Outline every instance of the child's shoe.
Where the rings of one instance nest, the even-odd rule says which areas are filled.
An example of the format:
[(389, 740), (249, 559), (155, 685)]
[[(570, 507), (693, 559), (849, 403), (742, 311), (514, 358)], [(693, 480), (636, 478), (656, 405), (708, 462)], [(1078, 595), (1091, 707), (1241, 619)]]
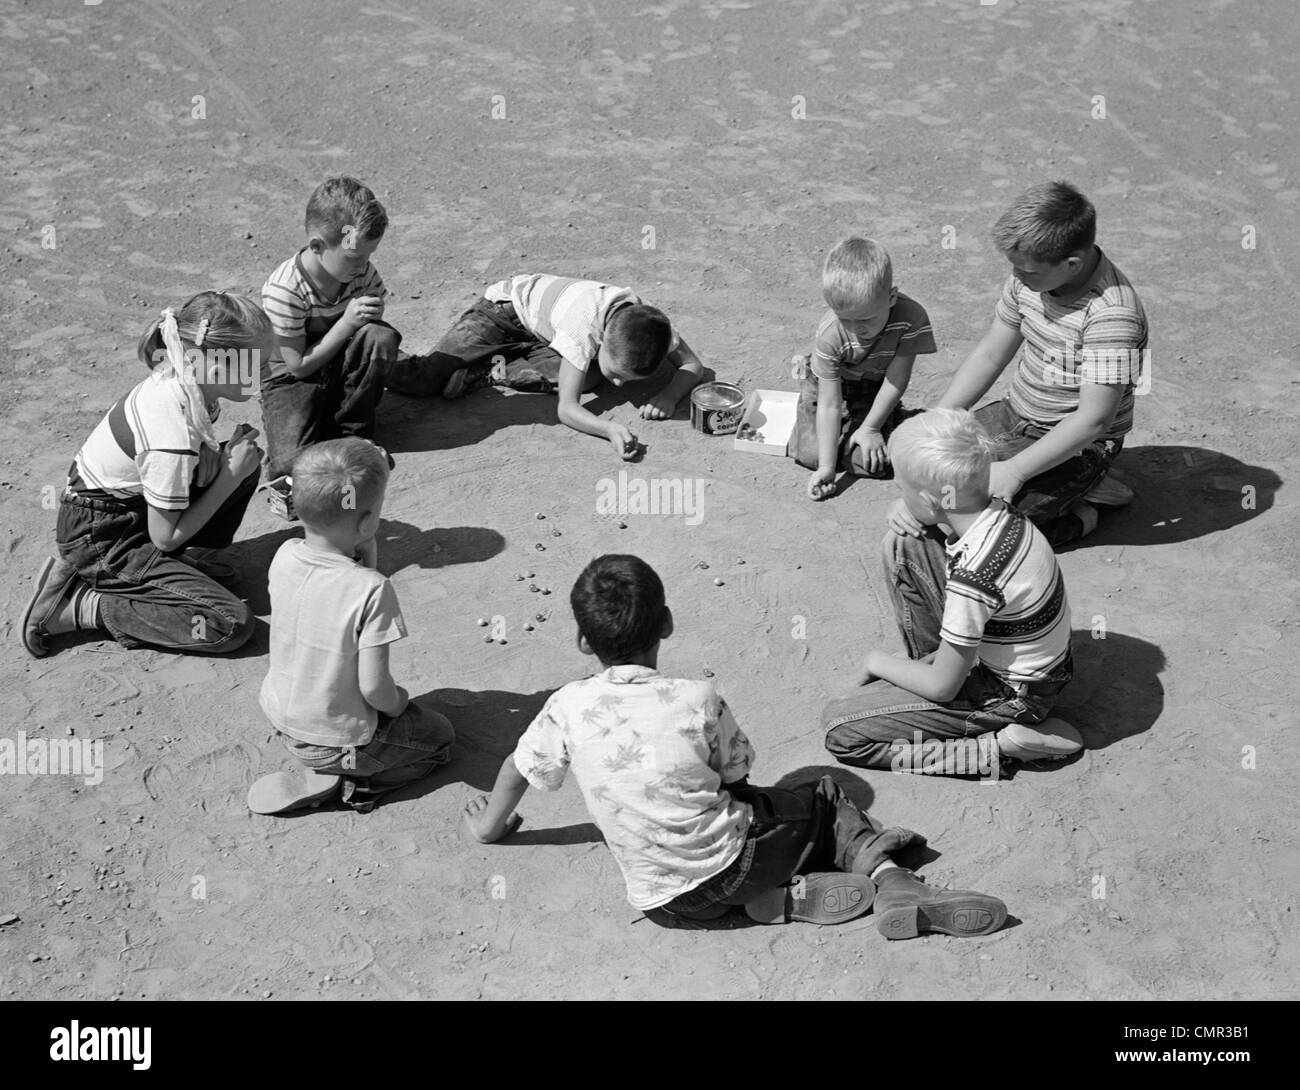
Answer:
[(315, 808), (339, 792), (342, 779), (339, 775), (320, 774), (303, 769), (273, 773), (262, 777), (253, 784), (248, 793), (247, 804), (252, 812), (265, 815), (280, 814), (307, 807)]
[(448, 380), (441, 395), (445, 399), (450, 400), (459, 398), (493, 383), (493, 370), (476, 367), (466, 367), (455, 371)]
[(1067, 543), (1079, 540), (1090, 535), (1097, 529), (1099, 522), (1099, 514), (1096, 508), (1091, 503), (1080, 501), (1073, 505), (1067, 513), (1067, 518), (1071, 516), (1079, 522), (1079, 533), (1066, 536), (1067, 540), (1060, 543)]
[(866, 875), (841, 872), (826, 872), (795, 876), (790, 885), (775, 888), (745, 903), (746, 915), (760, 923), (775, 924), (789, 922), (802, 922), (825, 925), (842, 923), (863, 915), (871, 907), (876, 891), (876, 884)]
[(997, 732), (994, 739), (1002, 756), (1024, 762), (1043, 760), (1062, 760), (1084, 749), (1082, 737), (1073, 726), (1060, 719), (1050, 718), (1034, 726), (1017, 723), (1010, 724)]
[(34, 590), (20, 621), (20, 630), (24, 648), (34, 657), (45, 657), (49, 652), (47, 641), (49, 635), (45, 627), (59, 612), (77, 581), (78, 577), (76, 569), (60, 557), (46, 559), (34, 582)]
[(934, 890), (909, 870), (894, 866), (878, 873), (875, 906), (878, 930), (888, 939), (907, 939), (923, 933), (934, 932), (960, 937), (982, 936), (995, 932), (1005, 923), (1007, 912), (1005, 904), (999, 898), (969, 890)]
[(1083, 495), (1083, 500), (1089, 504), (1106, 507), (1123, 507), (1132, 502), (1135, 497), (1134, 490), (1112, 474), (1107, 474)]

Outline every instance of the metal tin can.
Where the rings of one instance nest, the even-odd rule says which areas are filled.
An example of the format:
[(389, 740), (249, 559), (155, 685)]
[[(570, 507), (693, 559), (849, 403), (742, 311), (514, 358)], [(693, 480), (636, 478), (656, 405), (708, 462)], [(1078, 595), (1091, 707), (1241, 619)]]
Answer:
[(691, 423), (696, 430), (709, 435), (723, 435), (735, 432), (744, 413), (745, 394), (740, 387), (730, 383), (712, 382), (698, 385), (691, 393)]

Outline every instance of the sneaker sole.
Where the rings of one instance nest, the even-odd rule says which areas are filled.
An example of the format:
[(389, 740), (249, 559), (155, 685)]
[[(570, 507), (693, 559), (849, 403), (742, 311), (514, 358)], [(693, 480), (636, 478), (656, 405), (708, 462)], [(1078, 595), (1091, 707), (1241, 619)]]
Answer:
[(866, 876), (845, 874), (835, 876), (836, 880), (825, 884), (809, 882), (812, 886), (803, 897), (796, 897), (797, 884), (774, 889), (746, 903), (744, 907), (747, 915), (758, 922), (772, 924), (788, 922), (799, 922), (820, 925), (832, 925), (849, 921), (865, 914), (873, 904), (876, 888), (874, 882)]
[(878, 931), (888, 939), (909, 939), (924, 933), (937, 933), (960, 937), (978, 937), (996, 932), (1006, 921), (1007, 913), (1005, 905), (995, 898), (980, 896), (958, 896), (924, 904), (912, 904), (889, 909), (878, 915)]

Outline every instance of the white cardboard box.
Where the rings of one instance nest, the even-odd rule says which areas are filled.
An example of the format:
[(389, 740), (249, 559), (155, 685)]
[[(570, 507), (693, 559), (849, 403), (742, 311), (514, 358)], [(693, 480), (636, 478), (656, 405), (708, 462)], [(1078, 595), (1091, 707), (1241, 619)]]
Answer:
[(761, 442), (739, 438), (739, 427), (732, 446), (737, 450), (783, 457), (787, 455), (789, 443), (794, 430), (799, 393), (793, 391), (761, 390), (752, 391), (748, 398), (745, 411), (740, 423), (741, 428), (747, 423), (764, 435)]

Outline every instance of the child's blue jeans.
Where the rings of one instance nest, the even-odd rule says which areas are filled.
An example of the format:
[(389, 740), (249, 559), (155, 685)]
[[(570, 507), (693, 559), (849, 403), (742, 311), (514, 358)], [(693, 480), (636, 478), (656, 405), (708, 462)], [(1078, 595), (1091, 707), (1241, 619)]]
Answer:
[[(1071, 656), (1047, 680), (1012, 685), (977, 661), (956, 697), (945, 703), (930, 701), (886, 681), (877, 680), (828, 703), (821, 714), (826, 747), (841, 763), (870, 768), (919, 770), (933, 758), (924, 748), (925, 741), (975, 738), (1015, 722), (1034, 724), (1046, 720), (1059, 694), (1074, 674)], [(941, 532), (932, 527), (919, 539), (887, 532), (883, 544), (886, 584), (909, 659), (920, 659), (938, 649), (947, 575), (947, 557)], [(973, 754), (961, 758), (965, 774), (974, 774), (980, 763)]]
[[(132, 501), (90, 497), (68, 490), (61, 501), (55, 535), (61, 557), (76, 568), (82, 581), (103, 595), (98, 609), (103, 624), (120, 644), (129, 648), (145, 645), (167, 650), (211, 654), (231, 653), (245, 644), (255, 629), (255, 617), (246, 602), (178, 555), (160, 552), (153, 544), (148, 531), (148, 508), (142, 497)], [(186, 548), (223, 549), (231, 544), (258, 483), (255, 471), (244, 479), (210, 519), (186, 544)]]

